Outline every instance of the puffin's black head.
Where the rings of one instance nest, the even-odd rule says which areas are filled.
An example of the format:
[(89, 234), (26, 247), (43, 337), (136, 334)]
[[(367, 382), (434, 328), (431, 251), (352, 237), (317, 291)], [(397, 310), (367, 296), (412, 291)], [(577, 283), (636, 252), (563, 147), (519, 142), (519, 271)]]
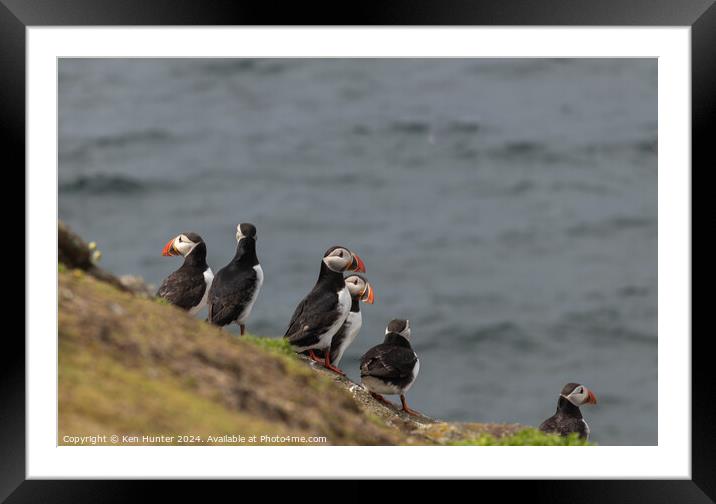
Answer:
[(589, 388), (577, 383), (568, 383), (563, 388), (560, 395), (571, 402), (573, 404), (578, 407), (587, 404), (596, 404), (597, 400), (595, 395)]
[(172, 256), (179, 255), (186, 256), (193, 251), (196, 246), (200, 243), (203, 243), (203, 239), (196, 233), (192, 232), (183, 233), (170, 240), (165, 246), (162, 252), (162, 256)]
[(405, 319), (392, 319), (389, 323), (386, 329), (386, 333), (396, 333), (401, 335), (409, 339), (410, 337), (410, 329), (409, 320)]
[(346, 277), (345, 280), (346, 285), (351, 295), (352, 299), (356, 299), (372, 305), (374, 301), (374, 292), (372, 287), (363, 274), (353, 273)]
[(359, 272), (365, 272), (366, 270), (363, 262), (358, 255), (346, 248), (341, 246), (333, 246), (326, 251), (323, 257), (323, 261), (330, 270), (341, 273), (346, 271)]
[(184, 233), (184, 234), (187, 238), (193, 242), (199, 244), (197, 243), (203, 242), (203, 240), (197, 233), (191, 232), (187, 232), (189, 233)]
[(236, 236), (237, 242), (243, 238), (250, 238), (256, 240), (257, 238), (256, 232), (256, 228), (253, 224), (247, 223), (242, 223), (237, 226), (237, 231)]

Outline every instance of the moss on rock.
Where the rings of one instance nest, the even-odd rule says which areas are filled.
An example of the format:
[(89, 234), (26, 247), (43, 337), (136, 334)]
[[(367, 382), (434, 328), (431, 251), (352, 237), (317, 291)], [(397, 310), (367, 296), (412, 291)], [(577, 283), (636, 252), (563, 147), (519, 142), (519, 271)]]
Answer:
[(568, 436), (562, 436), (555, 434), (548, 434), (533, 428), (522, 428), (516, 432), (498, 437), (488, 433), (485, 433), (471, 439), (465, 439), (448, 443), (448, 444), (458, 446), (590, 446), (593, 444), (581, 438), (577, 433), (573, 433)]
[(288, 356), (294, 358), (296, 355), (288, 341), (283, 338), (276, 338), (260, 337), (249, 334), (245, 334), (241, 339), (258, 347), (275, 353)]

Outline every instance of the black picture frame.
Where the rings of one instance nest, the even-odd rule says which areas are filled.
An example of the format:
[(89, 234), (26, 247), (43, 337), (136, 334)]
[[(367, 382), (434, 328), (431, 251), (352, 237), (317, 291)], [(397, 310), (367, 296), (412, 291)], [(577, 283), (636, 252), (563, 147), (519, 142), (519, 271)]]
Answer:
[[(285, 2), (280, 7), (270, 2), (173, 0), (0, 0), (0, 129), (3, 133), (5, 173), (20, 173), (25, 164), (25, 108), (26, 28), (34, 26), (149, 25), (459, 25), (691, 26), (692, 114), (692, 165), (707, 170), (715, 165), (708, 125), (716, 118), (716, 7), (713, 0), (485, 0), (436, 1), (412, 0), (351, 4), (339, 9), (336, 4)], [(552, 502), (660, 502), (697, 503), (716, 502), (716, 417), (713, 406), (713, 375), (710, 354), (707, 349), (708, 334), (693, 334), (692, 341), (692, 480), (604, 481), (524, 481), (499, 490), (503, 498), (513, 492), (524, 492), (533, 500), (548, 499)], [(0, 499), (9, 502), (103, 502), (123, 500), (136, 493), (138, 481), (64, 481), (26, 480), (25, 451), (25, 346), (17, 331), (5, 333), (0, 385)], [(175, 493), (186, 491), (183, 483), (162, 484), (163, 500), (168, 500)], [(33, 266), (25, 261), (25, 271)]]

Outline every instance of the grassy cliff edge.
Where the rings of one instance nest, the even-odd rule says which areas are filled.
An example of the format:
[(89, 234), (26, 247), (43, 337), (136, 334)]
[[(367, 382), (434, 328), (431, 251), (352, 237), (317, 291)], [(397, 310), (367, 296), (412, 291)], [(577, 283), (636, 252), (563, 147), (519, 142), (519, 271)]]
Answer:
[[(60, 264), (58, 270), (59, 336), (59, 445), (90, 444), (172, 444), (427, 445), (585, 444), (577, 439), (552, 436), (515, 424), (449, 423), (426, 417), (414, 417), (376, 402), (361, 386), (293, 354), (281, 338), (239, 337), (203, 322), (170, 305), (121, 285), (121, 281), (96, 267)], [(73, 238), (72, 243), (82, 248), (82, 242)], [(65, 251), (65, 258), (73, 255)]]

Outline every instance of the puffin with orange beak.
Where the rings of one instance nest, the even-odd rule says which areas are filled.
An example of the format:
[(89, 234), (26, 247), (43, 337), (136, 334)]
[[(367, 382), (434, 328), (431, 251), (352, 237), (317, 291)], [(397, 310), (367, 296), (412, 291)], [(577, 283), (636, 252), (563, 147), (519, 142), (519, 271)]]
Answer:
[[(343, 246), (333, 246), (327, 250), (323, 257), (318, 279), (312, 290), (297, 306), (284, 336), (296, 352), (308, 352), (311, 359), (322, 363), (326, 368), (343, 375), (346, 374), (331, 363), (331, 347), (332, 339), (341, 328), (349, 315), (352, 304), (351, 294), (343, 275), (344, 272), (365, 272), (365, 265), (358, 255)], [(325, 355), (323, 360), (315, 356), (315, 350), (323, 350)]]
[(197, 313), (206, 306), (208, 292), (213, 281), (213, 273), (206, 261), (207, 250), (205, 242), (198, 234), (190, 232), (180, 234), (169, 241), (165, 246), (162, 252), (162, 256), (175, 256), (180, 255), (184, 257), (184, 261), (181, 267), (168, 276), (162, 283), (157, 292), (157, 296), (165, 299), (174, 305), (186, 310), (193, 315)]
[[(334, 367), (338, 365), (346, 349), (350, 346), (357, 336), (362, 326), (362, 315), (360, 309), (360, 303), (374, 304), (374, 290), (363, 274), (353, 273), (345, 278), (346, 285), (350, 293), (352, 304), (348, 315), (345, 321), (337, 333), (333, 336), (330, 349), (330, 360)], [(324, 356), (322, 350), (317, 350), (316, 354), (319, 358)]]
[(573, 383), (568, 383), (561, 391), (556, 412), (553, 416), (544, 421), (539, 427), (540, 431), (551, 433), (557, 433), (562, 436), (566, 436), (574, 432), (578, 433), (580, 437), (588, 440), (590, 433), (590, 429), (583, 417), (579, 406), (588, 405), (593, 405), (597, 403), (596, 395), (589, 389), (581, 384)]

